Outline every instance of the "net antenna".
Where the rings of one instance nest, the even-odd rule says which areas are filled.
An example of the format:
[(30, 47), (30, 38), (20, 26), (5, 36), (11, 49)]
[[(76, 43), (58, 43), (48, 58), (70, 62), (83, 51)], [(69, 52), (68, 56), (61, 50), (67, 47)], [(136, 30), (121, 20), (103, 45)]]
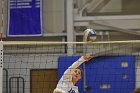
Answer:
[[(83, 79), (84, 83), (83, 81), (84, 87), (84, 91), (90, 90), (92, 88), (86, 84), (86, 66), (84, 62), (83, 67), (83, 71), (84, 75)], [(88, 42), (88, 35), (84, 34), (86, 33), (84, 30), (83, 37), (83, 42)], [(83, 53), (84, 55), (87, 54), (87, 44), (83, 44)]]
[(2, 93), (2, 89), (3, 81), (3, 44), (4, 43), (0, 42), (0, 93)]

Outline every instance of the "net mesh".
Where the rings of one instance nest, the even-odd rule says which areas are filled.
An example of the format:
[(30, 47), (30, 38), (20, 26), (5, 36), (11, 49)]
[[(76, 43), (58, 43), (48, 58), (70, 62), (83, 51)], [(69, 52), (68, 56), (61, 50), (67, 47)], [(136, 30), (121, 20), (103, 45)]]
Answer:
[[(55, 89), (58, 82), (62, 74), (61, 70), (63, 70), (67, 68), (66, 64), (71, 62), (70, 61), (64, 58), (59, 62), (58, 58), (62, 57), (62, 56), (67, 58), (71, 55), (71, 60), (75, 59), (75, 57), (80, 56), (91, 53), (89, 54), (93, 55), (95, 60), (91, 60), (94, 62), (87, 62), (83, 68), (85, 73), (84, 74), (82, 80), (81, 78), (81, 83), (78, 84), (80, 93), (116, 93), (131, 93), (135, 88), (140, 87), (140, 48), (139, 50), (140, 42), (138, 41), (126, 41), (124, 42), (99, 42), (91, 43), (65, 42), (67, 43), (59, 42), (55, 43), (53, 42), (47, 43), (49, 42), (19, 42), (21, 43), (15, 42), (10, 42), (4, 43), (3, 52), (3, 69), (4, 67), (3, 74), (3, 93), (53, 93), (54, 88)], [(74, 54), (69, 54), (68, 48), (74, 50)], [(73, 47), (68, 47), (67, 45), (69, 44), (73, 44)], [(134, 60), (130, 58), (134, 56)], [(66, 61), (68, 62), (63, 62), (62, 60)]]

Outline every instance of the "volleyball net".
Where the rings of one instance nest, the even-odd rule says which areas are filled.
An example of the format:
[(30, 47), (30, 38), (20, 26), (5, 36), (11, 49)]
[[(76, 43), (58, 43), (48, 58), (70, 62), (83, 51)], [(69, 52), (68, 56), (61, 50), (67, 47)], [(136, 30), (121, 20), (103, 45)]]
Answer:
[[(17, 42), (17, 41), (10, 42), (6, 41), (0, 43), (1, 53), (0, 76), (0, 85), (1, 83), (0, 89), (2, 90), (0, 93), (52, 93), (56, 86), (64, 71), (75, 61), (81, 56), (86, 55), (84, 54), (89, 54), (93, 55), (93, 59), (85, 64), (81, 66), (84, 70), (84, 74), (81, 80), (76, 84), (79, 88), (79, 93), (131, 93), (135, 88), (140, 87), (140, 40), (130, 41), (118, 41), (96, 42), (91, 43), (85, 42), (58, 42), (24, 41)], [(69, 54), (69, 51), (75, 51), (71, 54)]]

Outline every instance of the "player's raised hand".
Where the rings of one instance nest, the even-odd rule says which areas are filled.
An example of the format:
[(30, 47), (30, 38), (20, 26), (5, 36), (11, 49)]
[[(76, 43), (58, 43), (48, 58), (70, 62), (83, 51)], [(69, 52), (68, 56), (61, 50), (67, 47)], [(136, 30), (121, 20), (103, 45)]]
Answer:
[(83, 56), (86, 61), (88, 61), (94, 57), (89, 54), (85, 54), (87, 55)]

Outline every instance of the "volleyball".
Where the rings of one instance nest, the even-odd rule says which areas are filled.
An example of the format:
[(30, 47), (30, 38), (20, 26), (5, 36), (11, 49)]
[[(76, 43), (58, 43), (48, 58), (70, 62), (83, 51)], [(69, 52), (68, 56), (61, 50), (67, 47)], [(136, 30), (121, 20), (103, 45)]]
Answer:
[(84, 41), (87, 42), (92, 42), (96, 40), (96, 31), (93, 29), (87, 29), (84, 31), (84, 35), (83, 38), (84, 36)]

